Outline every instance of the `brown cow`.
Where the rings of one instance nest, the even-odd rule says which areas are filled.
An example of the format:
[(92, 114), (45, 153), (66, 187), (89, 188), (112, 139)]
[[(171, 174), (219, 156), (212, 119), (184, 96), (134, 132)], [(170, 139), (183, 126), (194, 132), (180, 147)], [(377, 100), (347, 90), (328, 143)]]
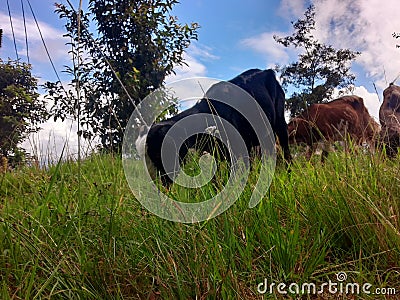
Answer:
[(380, 122), (382, 126), (382, 141), (386, 145), (387, 151), (388, 156), (396, 156), (398, 149), (396, 148), (400, 147), (400, 87), (395, 85), (392, 83), (383, 91), (384, 99), (379, 111), (379, 116)]
[[(317, 104), (313, 104), (299, 117), (292, 120), (288, 125), (289, 139), (290, 143), (304, 143), (314, 151), (319, 142), (324, 141), (324, 146), (323, 150), (322, 161), (328, 155), (328, 142), (339, 141), (343, 141), (347, 135), (357, 144), (367, 143), (372, 141), (379, 130), (379, 126), (369, 114), (367, 109), (364, 104), (363, 99), (357, 96), (344, 96), (327, 103)], [(308, 155), (312, 154), (308, 151)]]

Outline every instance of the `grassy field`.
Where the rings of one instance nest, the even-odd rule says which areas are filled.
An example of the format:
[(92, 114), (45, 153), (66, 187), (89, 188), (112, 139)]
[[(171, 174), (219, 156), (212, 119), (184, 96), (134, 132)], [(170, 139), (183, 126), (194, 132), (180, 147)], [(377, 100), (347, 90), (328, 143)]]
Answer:
[[(248, 199), (253, 189), (247, 185), (241, 198), (226, 212), (206, 222), (191, 224), (175, 223), (161, 219), (145, 210), (134, 198), (125, 179), (120, 157), (108, 155), (93, 155), (80, 163), (66, 162), (48, 169), (24, 168), (0, 175), (0, 299), (262, 299), (308, 298), (313, 299), (400, 299), (400, 159), (388, 160), (377, 154), (347, 154), (340, 152), (331, 154), (323, 166), (316, 157), (309, 163), (300, 156), (295, 159), (289, 175), (279, 163), (269, 191), (261, 203), (252, 209), (248, 208)], [(341, 283), (357, 283), (360, 287), (367, 286), (370, 293), (340, 293), (338, 274), (348, 277)], [(324, 293), (315, 295), (301, 292), (302, 283), (311, 283)], [(174, 187), (167, 191), (179, 199), (186, 192)], [(337, 293), (329, 292), (327, 285), (330, 281), (336, 283)], [(279, 283), (284, 284), (288, 294), (281, 294), (278, 290)], [(395, 288), (397, 295), (378, 296), (375, 292), (393, 294)], [(296, 294), (296, 285), (300, 287), (300, 293)]]

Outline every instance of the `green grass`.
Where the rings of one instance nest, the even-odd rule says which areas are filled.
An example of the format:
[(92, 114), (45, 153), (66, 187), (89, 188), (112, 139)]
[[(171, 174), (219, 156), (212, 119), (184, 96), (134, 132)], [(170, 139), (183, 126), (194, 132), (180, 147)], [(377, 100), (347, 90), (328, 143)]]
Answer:
[[(331, 154), (323, 166), (316, 157), (310, 163), (301, 157), (295, 159), (289, 175), (279, 163), (270, 188), (262, 202), (252, 209), (248, 208), (248, 201), (252, 192), (251, 184), (246, 187), (240, 199), (226, 212), (206, 222), (191, 224), (175, 223), (161, 219), (142, 208), (129, 189), (123, 171), (121, 158), (109, 155), (93, 155), (82, 162), (80, 178), (76, 162), (66, 162), (48, 169), (24, 168), (0, 175), (0, 299), (196, 299), (261, 299), (256, 286), (266, 278), (269, 283), (322, 283), (336, 280), (336, 273), (343, 271), (349, 276), (346, 282), (371, 283), (373, 292), (376, 287), (396, 288), (398, 298), (400, 294), (400, 159), (388, 160), (377, 154), (347, 154), (340, 152)], [(192, 193), (174, 186), (167, 193), (176, 198), (197, 195), (213, 195), (223, 183), (224, 178)], [(262, 295), (266, 299), (282, 299), (290, 297), (276, 293)], [(362, 294), (361, 299), (385, 299), (381, 296)], [(253, 182), (257, 175), (254, 170), (249, 181)], [(321, 299), (330, 297), (326, 290)], [(314, 299), (319, 296), (309, 295)]]

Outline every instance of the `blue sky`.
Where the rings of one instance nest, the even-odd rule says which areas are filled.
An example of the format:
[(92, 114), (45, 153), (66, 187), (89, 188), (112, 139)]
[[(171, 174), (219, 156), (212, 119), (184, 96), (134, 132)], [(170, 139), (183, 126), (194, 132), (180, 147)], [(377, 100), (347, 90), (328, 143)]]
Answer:
[[(295, 21), (302, 16), (307, 6), (312, 2), (316, 7), (316, 36), (320, 41), (331, 44), (337, 48), (349, 48), (363, 52), (353, 65), (352, 69), (357, 78), (353, 94), (363, 97), (371, 115), (378, 117), (379, 101), (374, 89), (373, 82), (377, 86), (379, 97), (382, 98), (382, 91), (400, 72), (400, 49), (395, 48), (400, 42), (392, 37), (393, 32), (400, 32), (400, 13), (397, 0), (235, 0), (182, 0), (174, 8), (173, 13), (182, 22), (196, 22), (200, 24), (198, 41), (193, 43), (187, 51), (185, 58), (189, 66), (176, 68), (177, 76), (166, 79), (169, 81), (196, 76), (204, 76), (222, 79), (229, 79), (249, 68), (267, 68), (279, 64), (286, 64), (296, 60), (296, 52), (278, 45), (271, 37), (275, 34), (282, 36), (291, 34), (292, 30), (291, 21)], [(59, 75), (64, 79), (63, 65), (70, 63), (65, 43), (63, 23), (54, 12), (54, 0), (30, 0), (49, 50)], [(33, 68), (33, 72), (42, 82), (46, 80), (55, 80), (55, 76), (45, 52), (26, 0), (24, 1), (29, 43), (29, 54)], [(0, 0), (0, 28), (4, 29), (3, 46), (0, 50), (0, 58), (16, 57), (13, 44), (6, 0)], [(20, 60), (26, 61), (25, 37), (22, 19), (21, 1), (9, 1)], [(55, 125), (50, 123), (43, 126), (44, 130), (38, 139), (46, 145), (46, 138), (52, 130), (54, 144), (66, 139), (65, 131), (71, 128), (70, 124), (61, 124)], [(75, 143), (75, 133), (68, 134), (71, 144)], [(79, 0), (71, 0), (78, 7)], [(87, 8), (87, 1), (83, 1), (83, 8)]]
[[(263, 68), (266, 67), (265, 59), (241, 43), (241, 41), (266, 31), (275, 31), (288, 26), (276, 12), (279, 11), (280, 1), (242, 1), (238, 0), (230, 1), (226, 0), (220, 1), (207, 1), (196, 0), (192, 1), (182, 1), (182, 3), (176, 6), (175, 13), (182, 22), (197, 22), (202, 26), (199, 30), (199, 41), (195, 45), (201, 44), (203, 49), (213, 56), (215, 60), (204, 61), (207, 67), (207, 76), (222, 78), (228, 78), (233, 77), (244, 70), (253, 67)], [(271, 59), (271, 64), (275, 63)]]

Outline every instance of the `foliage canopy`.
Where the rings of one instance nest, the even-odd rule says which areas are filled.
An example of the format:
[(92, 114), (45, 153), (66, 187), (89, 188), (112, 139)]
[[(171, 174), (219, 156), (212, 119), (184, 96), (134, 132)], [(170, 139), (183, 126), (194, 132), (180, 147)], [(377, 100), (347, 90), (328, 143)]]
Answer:
[(298, 90), (298, 92), (294, 92), (287, 101), (287, 108), (290, 112), (292, 117), (302, 113), (309, 105), (326, 101), (331, 98), (335, 88), (347, 91), (352, 87), (355, 77), (350, 71), (351, 62), (361, 53), (346, 49), (335, 49), (333, 46), (324, 44), (317, 40), (313, 33), (316, 29), (315, 22), (315, 8), (312, 4), (306, 11), (303, 18), (293, 23), (292, 21), (294, 31), (292, 35), (284, 37), (274, 36), (275, 41), (285, 47), (291, 47), (303, 49), (304, 51), (298, 55), (298, 61), (285, 66), (277, 66), (277, 71), (280, 72), (283, 85), (286, 90), (289, 85)]
[[(55, 101), (52, 110), (55, 119), (60, 118), (64, 120), (68, 115), (79, 121), (82, 127), (78, 134), (82, 134), (84, 138), (100, 137), (102, 149), (120, 150), (126, 125), (135, 106), (150, 93), (161, 86), (166, 76), (172, 74), (174, 66), (184, 64), (184, 51), (193, 39), (197, 39), (198, 23), (181, 24), (176, 17), (171, 15), (172, 7), (179, 2), (175, 0), (123, 0), (119, 1), (103, 0), (89, 0), (89, 12), (79, 14), (80, 23), (76, 11), (61, 4), (56, 4), (56, 11), (66, 22), (66, 36), (70, 38), (71, 53), (74, 63), (73, 67), (67, 67), (66, 72), (73, 76), (69, 86), (73, 87), (66, 92), (60, 82), (47, 82), (45, 86), (47, 90), (47, 97)], [(96, 26), (96, 34), (90, 33), (87, 29), (91, 26)]]
[(39, 124), (47, 120), (47, 112), (44, 100), (39, 99), (39, 94), (36, 92), (37, 88), (37, 79), (31, 75), (31, 65), (10, 60), (6, 62), (0, 59), (0, 157), (6, 157), (12, 165), (21, 161), (25, 152), (17, 145), (24, 140), (29, 133), (36, 132)]

